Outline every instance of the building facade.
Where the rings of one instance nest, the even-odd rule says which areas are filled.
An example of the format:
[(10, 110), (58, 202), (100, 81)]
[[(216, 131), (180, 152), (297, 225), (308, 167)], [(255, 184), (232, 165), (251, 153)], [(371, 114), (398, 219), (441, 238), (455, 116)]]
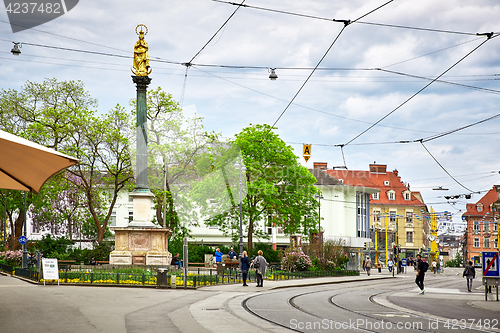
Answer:
[(371, 242), (368, 247), (373, 250), (382, 263), (386, 262), (386, 257), (392, 258), (395, 254), (395, 247), (400, 258), (414, 258), (417, 254), (428, 250), (428, 237), (430, 233), (429, 213), (420, 192), (411, 191), (409, 184), (403, 183), (397, 170), (387, 173), (387, 166), (382, 164), (370, 164), (368, 171), (362, 170), (326, 169), (327, 173), (341, 181), (345, 184), (359, 188), (373, 188), (379, 191), (371, 194), (369, 199), (370, 211)]
[(370, 195), (378, 192), (377, 189), (367, 187), (363, 188), (346, 185), (326, 172), (315, 163), (315, 168), (309, 171), (313, 174), (317, 181), (315, 185), (321, 192), (321, 197), (317, 198), (320, 204), (319, 210), (321, 221), (321, 226), (323, 241), (332, 240), (343, 240), (349, 247), (355, 251), (362, 249), (365, 243), (370, 241)]
[(498, 238), (499, 240), (498, 213), (498, 203), (500, 203), (500, 185), (495, 185), (479, 200), (474, 204), (466, 204), (466, 212), (461, 216), (467, 223), (467, 227), (464, 235), (463, 246), (463, 255), (464, 261), (472, 261), (475, 266), (481, 267), (482, 251), (491, 252), (499, 250)]

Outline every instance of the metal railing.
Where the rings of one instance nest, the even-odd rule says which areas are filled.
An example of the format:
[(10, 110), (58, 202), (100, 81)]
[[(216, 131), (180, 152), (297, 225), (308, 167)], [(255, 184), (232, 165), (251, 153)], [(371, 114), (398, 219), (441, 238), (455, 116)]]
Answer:
[[(145, 271), (142, 273), (121, 273), (105, 271), (100, 269), (92, 270), (78, 270), (67, 269), (59, 271), (59, 283), (83, 284), (136, 285), (149, 286), (168, 287), (172, 287), (172, 277), (176, 278), (175, 285), (178, 287), (184, 287), (184, 269), (170, 269), (162, 273), (160, 281), (157, 280), (157, 271)], [(186, 287), (195, 288), (202, 286), (221, 284), (233, 284), (242, 283), (242, 273), (237, 269), (224, 269), (217, 274), (217, 269), (198, 268), (189, 270), (186, 279)], [(352, 270), (336, 271), (318, 271), (288, 272), (280, 270), (279, 267), (270, 266), (266, 273), (265, 278), (269, 280), (284, 280), (323, 277), (346, 276), (354, 276), (359, 275), (359, 271)], [(248, 282), (256, 282), (256, 274), (254, 270), (249, 270), (247, 277)]]
[(26, 269), (20, 268), (15, 268), (15, 275), (18, 276), (26, 278), (34, 281), (38, 281), (39, 275), (37, 270), (32, 268), (24, 268)]
[(10, 274), (12, 274), (13, 270), (13, 267), (11, 266), (0, 263), (0, 270), (1, 270)]

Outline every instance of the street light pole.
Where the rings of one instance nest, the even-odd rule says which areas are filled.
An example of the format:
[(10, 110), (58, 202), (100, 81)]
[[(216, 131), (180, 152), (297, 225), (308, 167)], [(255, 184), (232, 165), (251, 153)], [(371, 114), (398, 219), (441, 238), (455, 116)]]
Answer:
[(243, 240), (242, 227), (243, 229), (242, 222), (242, 175), (242, 171), (244, 172), (247, 170), (245, 166), (240, 165), (240, 164), (237, 160), (234, 167), (239, 168), (239, 206), (240, 211), (239, 228), (239, 251), (240, 249), (239, 257), (241, 258), (243, 250)]
[[(316, 198), (318, 198), (318, 204), (319, 202), (318, 211), (318, 217), (319, 215), (318, 222), (318, 239), (320, 246), (320, 250), (322, 250), (322, 241), (321, 224), (321, 199), (323, 199), (324, 198), (322, 193), (320, 191), (320, 193), (315, 195)], [(322, 251), (321, 252), (321, 257), (322, 255)]]

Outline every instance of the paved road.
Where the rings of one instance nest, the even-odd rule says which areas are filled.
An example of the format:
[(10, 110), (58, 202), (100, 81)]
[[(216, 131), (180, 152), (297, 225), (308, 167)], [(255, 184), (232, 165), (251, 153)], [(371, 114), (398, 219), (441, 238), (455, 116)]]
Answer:
[[(500, 318), (500, 302), (485, 302), (482, 290), (478, 289), (471, 293), (466, 292), (465, 281), (449, 270), (446, 275), (428, 276), (425, 296), (418, 296), (413, 274), (401, 275), (393, 279), (385, 273), (368, 276), (295, 280), (283, 281), (264, 281), (264, 288), (246, 287), (239, 285), (223, 285), (201, 288), (197, 290), (173, 290), (117, 287), (41, 286), (31, 284), (13, 277), (0, 275), (0, 332), (215, 332), (219, 333), (230, 332), (336, 332), (366, 331), (371, 332), (393, 332), (399, 330), (373, 327), (382, 322), (421, 323), (426, 325), (406, 332), (500, 332), (500, 330), (484, 329), (483, 323), (481, 329), (446, 329), (442, 321), (437, 323), (437, 327), (429, 327), (429, 323), (437, 319), (460, 319), (462, 315), (481, 320)], [(305, 327), (306, 323), (321, 322), (324, 318), (330, 325), (326, 327)], [(360, 325), (348, 327), (336, 327), (334, 323), (344, 323), (350, 319)]]

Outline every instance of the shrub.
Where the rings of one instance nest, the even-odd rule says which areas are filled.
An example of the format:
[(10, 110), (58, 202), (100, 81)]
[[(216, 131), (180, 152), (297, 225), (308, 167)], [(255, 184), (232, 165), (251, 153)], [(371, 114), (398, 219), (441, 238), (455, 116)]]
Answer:
[(300, 271), (305, 271), (309, 270), (312, 265), (312, 262), (309, 256), (305, 254), (302, 250), (299, 250), (294, 248), (290, 248), (284, 251), (284, 255), (281, 261), (281, 268), (284, 270), (293, 272)]
[(22, 265), (22, 250), (17, 250), (11, 251), (13, 250), (8, 250), (4, 252), (0, 252), (0, 259), (5, 261), (8, 265), (13, 267), (17, 267)]

